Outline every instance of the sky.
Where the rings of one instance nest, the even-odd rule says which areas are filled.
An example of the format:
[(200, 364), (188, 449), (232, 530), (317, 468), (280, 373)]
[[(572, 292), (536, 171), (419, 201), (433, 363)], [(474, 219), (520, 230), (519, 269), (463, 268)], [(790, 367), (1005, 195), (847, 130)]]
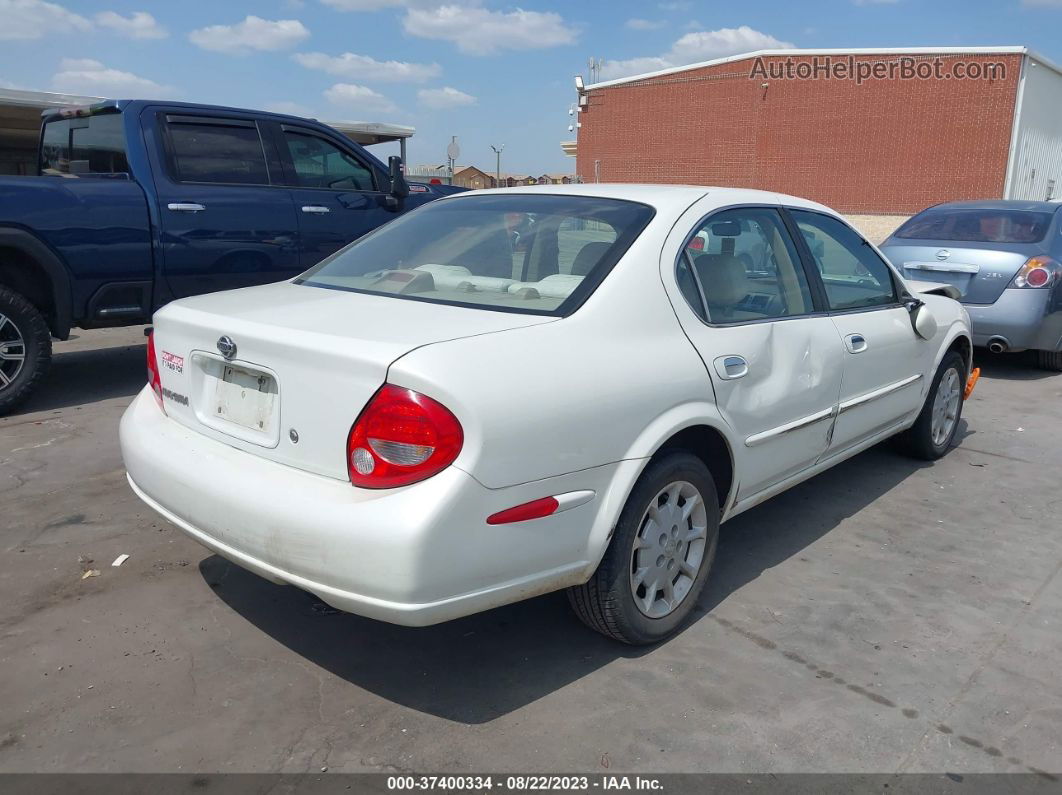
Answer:
[[(569, 109), (575, 100), (573, 75), (587, 75), (589, 57), (604, 58), (602, 80), (764, 48), (823, 48), (984, 45), (1025, 45), (1062, 64), (1062, 0), (740, 0), (643, 0), (523, 0), (517, 4), (487, 0), (276, 0), (86, 1), (0, 0), (0, 87), (126, 98), (166, 98), (288, 112), (329, 120), (392, 122), (417, 128), (407, 150), (410, 164), (445, 164), (447, 145), (455, 135), (462, 153), (458, 161), (494, 171), (493, 146), (503, 146), (502, 171), (535, 174), (574, 171), (574, 160), (563, 155), (558, 142), (571, 138)], [(373, 148), (381, 158), (398, 151), (394, 146)]]

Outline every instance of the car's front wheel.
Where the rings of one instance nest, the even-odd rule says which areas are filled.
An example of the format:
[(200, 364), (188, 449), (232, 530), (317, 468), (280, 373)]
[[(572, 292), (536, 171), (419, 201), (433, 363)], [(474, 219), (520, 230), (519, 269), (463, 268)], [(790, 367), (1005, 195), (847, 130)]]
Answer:
[(717, 548), (720, 510), (712, 475), (702, 461), (689, 453), (677, 451), (665, 454), (651, 462), (634, 487), (624, 507), (609, 546), (596, 572), (586, 584), (568, 589), (570, 603), (582, 621), (602, 634), (626, 643), (638, 645), (658, 642), (675, 632), (689, 614), (706, 582)]
[(903, 434), (902, 440), (906, 448), (913, 456), (926, 460), (935, 460), (943, 456), (951, 446), (958, 430), (964, 399), (966, 366), (962, 356), (953, 351), (946, 354), (935, 375), (921, 412), (913, 426)]
[(1062, 372), (1062, 351), (1055, 351), (1037, 350), (1037, 360), (1038, 366), (1042, 369), (1051, 371)]

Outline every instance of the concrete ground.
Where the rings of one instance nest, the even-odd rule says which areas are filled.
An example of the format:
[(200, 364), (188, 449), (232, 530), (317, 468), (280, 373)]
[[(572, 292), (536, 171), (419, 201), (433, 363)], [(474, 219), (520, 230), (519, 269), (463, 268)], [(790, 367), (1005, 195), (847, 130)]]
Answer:
[[(211, 555), (140, 504), (126, 484), (115, 437), (120, 413), (144, 380), (143, 337), (136, 329), (87, 332), (57, 347), (54, 370), (44, 392), (0, 426), (0, 771), (518, 771), (628, 771), (1062, 772), (1062, 490), (1062, 377), (1033, 370), (1022, 357), (981, 358), (985, 375), (967, 408), (960, 446), (934, 466), (907, 460), (886, 447), (874, 449), (725, 525), (716, 567), (694, 621), (676, 638), (652, 650), (621, 647), (582, 628), (559, 593), (433, 628), (408, 630), (334, 612), (293, 588), (272, 585)], [(132, 556), (118, 569), (110, 564), (122, 552)]]

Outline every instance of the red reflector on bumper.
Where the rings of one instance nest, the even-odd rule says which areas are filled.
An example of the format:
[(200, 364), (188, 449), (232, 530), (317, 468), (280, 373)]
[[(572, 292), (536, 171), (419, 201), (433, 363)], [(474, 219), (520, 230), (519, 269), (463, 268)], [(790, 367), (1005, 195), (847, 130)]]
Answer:
[(555, 497), (545, 497), (495, 513), (487, 518), (487, 524), (494, 525), (517, 522), (540, 518), (550, 515), (557, 511), (559, 503)]

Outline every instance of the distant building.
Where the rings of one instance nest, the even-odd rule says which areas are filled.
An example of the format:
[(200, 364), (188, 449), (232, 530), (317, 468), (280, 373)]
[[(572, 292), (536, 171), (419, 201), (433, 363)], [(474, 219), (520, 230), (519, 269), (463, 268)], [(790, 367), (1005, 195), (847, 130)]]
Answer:
[(577, 155), (577, 171), (584, 182), (679, 183), (757, 188), (804, 196), (848, 213), (908, 215), (942, 201), (987, 198), (1043, 200), (1062, 196), (1062, 69), (1024, 47), (923, 48), (761, 51), (587, 85), (579, 91), (578, 142), (562, 142), (565, 152)]

